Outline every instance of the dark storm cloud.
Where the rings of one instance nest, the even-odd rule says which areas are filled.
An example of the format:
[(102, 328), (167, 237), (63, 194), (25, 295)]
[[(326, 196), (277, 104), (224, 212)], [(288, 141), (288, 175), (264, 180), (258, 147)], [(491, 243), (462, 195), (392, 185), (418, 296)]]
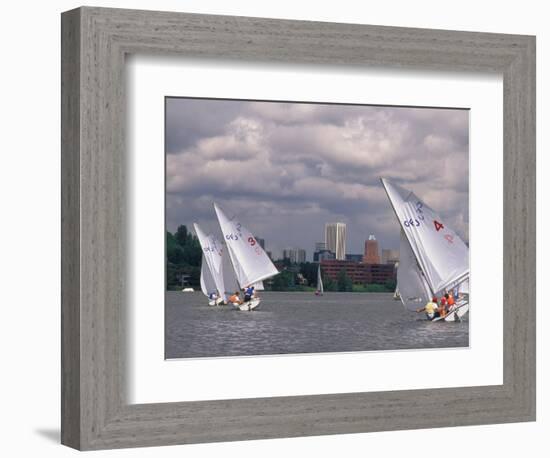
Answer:
[(215, 135), (222, 131), (226, 123), (234, 117), (238, 112), (239, 106), (230, 101), (197, 99), (186, 99), (182, 104), (182, 99), (176, 98), (167, 98), (166, 103), (166, 149), (168, 153), (176, 152), (184, 148), (192, 146), (198, 139)]
[(231, 215), (235, 214), (257, 234), (267, 240), (268, 248), (277, 252), (287, 246), (304, 247), (311, 258), (314, 242), (323, 240), (324, 222), (341, 221), (348, 223), (348, 253), (360, 253), (368, 234), (375, 234), (383, 247), (398, 247), (399, 227), (379, 180), (380, 176), (392, 178), (412, 190), (436, 210), (467, 240), (468, 228), (468, 111), (460, 110), (280, 103), (184, 99), (167, 99), (167, 222), (169, 231), (181, 224), (202, 223), (210, 230), (218, 233), (211, 202), (216, 201)]

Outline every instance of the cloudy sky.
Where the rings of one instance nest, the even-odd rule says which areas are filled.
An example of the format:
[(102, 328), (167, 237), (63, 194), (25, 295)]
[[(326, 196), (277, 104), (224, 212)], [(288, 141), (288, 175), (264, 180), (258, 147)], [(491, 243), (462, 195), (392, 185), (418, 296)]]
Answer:
[(468, 241), (468, 134), (469, 112), (465, 110), (236, 101), (204, 99), (166, 98), (167, 230), (174, 231), (178, 225), (197, 222), (221, 237), (211, 202), (217, 202), (231, 218), (234, 214), (255, 234), (266, 239), (266, 248), (277, 256), (286, 247), (303, 247), (311, 261), (315, 242), (324, 240), (324, 223), (339, 221), (347, 223), (347, 253), (362, 253), (365, 239), (374, 233), (382, 248), (399, 248), (399, 225), (379, 180), (381, 176), (393, 179), (414, 192), (437, 212), (464, 240)]

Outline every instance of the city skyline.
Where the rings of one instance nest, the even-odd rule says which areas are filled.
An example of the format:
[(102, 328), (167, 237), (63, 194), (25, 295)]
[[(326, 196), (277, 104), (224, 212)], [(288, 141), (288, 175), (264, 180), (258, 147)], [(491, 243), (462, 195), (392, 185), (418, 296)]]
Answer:
[(307, 251), (307, 260), (312, 260), (315, 244), (324, 241), (324, 227), (327, 222), (336, 221), (346, 223), (346, 254), (362, 253), (369, 234), (376, 234), (381, 248), (395, 249), (399, 248), (399, 225), (378, 178), (385, 175), (414, 192), (436, 211), (468, 242), (468, 129), (469, 115), (467, 110), (261, 102), (204, 99), (166, 98), (166, 227), (173, 233), (181, 223), (191, 228), (194, 221), (221, 238), (212, 205), (217, 202), (230, 217), (234, 215), (258, 237), (265, 239), (266, 249), (278, 257), (286, 247), (300, 247)]

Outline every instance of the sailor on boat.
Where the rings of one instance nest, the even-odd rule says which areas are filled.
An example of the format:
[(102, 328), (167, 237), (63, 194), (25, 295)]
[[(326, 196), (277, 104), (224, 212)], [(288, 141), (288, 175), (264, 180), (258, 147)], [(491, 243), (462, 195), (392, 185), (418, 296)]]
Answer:
[(229, 297), (228, 301), (232, 304), (237, 306), (242, 304), (243, 303), (240, 299), (240, 295), (239, 291), (236, 291), (234, 294)]
[(455, 306), (455, 299), (453, 295), (453, 294), (448, 293), (446, 294), (447, 310), (448, 312), (452, 312), (454, 310)]
[(440, 300), (440, 304), (438, 310), (439, 316), (441, 317), (445, 317), (447, 314), (447, 299), (446, 295), (443, 295)]
[(224, 298), (219, 294), (217, 290), (212, 292), (208, 295), (209, 301), (209, 305), (217, 305), (215, 306), (225, 305)]
[(255, 294), (255, 289), (253, 285), (250, 285), (246, 287), (244, 293), (244, 303), (250, 302), (254, 296)]
[(418, 313), (425, 312), (428, 319), (428, 320), (432, 320), (438, 316), (439, 316), (437, 301), (437, 297), (433, 297), (431, 301), (428, 302), (425, 306), (420, 308), (415, 311)]

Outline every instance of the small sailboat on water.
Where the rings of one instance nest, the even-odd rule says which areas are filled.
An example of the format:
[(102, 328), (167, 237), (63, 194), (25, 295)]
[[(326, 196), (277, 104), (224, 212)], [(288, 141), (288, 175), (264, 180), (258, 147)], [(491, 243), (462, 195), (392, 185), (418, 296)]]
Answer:
[(413, 193), (383, 177), (381, 180), (401, 227), (400, 250), (400, 258), (397, 273), (397, 286), (402, 303), (409, 310), (414, 311), (428, 303), (434, 296), (439, 297), (446, 293), (457, 294), (458, 298), (453, 308), (446, 316), (432, 320), (456, 321), (465, 315), (469, 309), (469, 249), (456, 233), (442, 220), (440, 216)]
[(201, 272), (200, 280), (201, 290), (205, 296), (209, 299), (209, 305), (213, 306), (222, 304), (226, 301), (223, 268), (223, 245), (212, 235), (206, 235), (202, 230), (198, 224), (194, 223), (194, 229), (202, 249)]
[[(241, 289), (245, 289), (253, 285), (255, 290), (263, 290), (263, 281), (277, 275), (279, 272), (251, 232), (241, 223), (235, 218), (229, 219), (219, 206), (214, 203), (214, 206), (227, 249), (233, 270), (234, 277)], [(235, 306), (243, 311), (250, 311), (258, 308), (260, 304), (260, 298), (252, 296), (251, 300)]]
[(317, 280), (317, 287), (314, 295), (321, 296), (324, 294), (324, 290), (321, 272), (320, 264), (318, 265)]
[(393, 299), (397, 301), (401, 299), (398, 286), (396, 286), (393, 296)]

